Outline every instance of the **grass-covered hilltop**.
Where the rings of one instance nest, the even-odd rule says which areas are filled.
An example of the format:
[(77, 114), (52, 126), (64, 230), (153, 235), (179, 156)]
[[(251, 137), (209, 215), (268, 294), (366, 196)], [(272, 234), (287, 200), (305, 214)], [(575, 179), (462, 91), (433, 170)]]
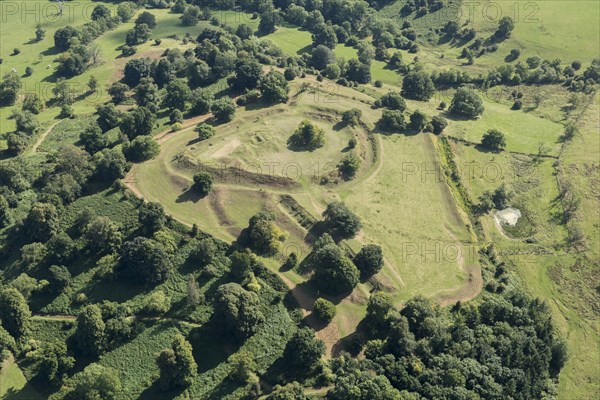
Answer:
[(218, 400), (222, 399), (289, 400), (592, 400), (600, 393), (600, 9), (599, 1), (321, 0), (174, 0), (94, 1), (0, 0), (0, 400)]

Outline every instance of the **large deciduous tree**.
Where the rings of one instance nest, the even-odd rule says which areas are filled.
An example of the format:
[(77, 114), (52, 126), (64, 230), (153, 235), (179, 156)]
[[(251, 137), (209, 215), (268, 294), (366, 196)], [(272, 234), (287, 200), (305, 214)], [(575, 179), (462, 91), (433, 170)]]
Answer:
[(7, 288), (0, 291), (0, 320), (4, 328), (9, 334), (15, 338), (20, 338), (28, 332), (30, 325), (31, 312), (25, 299), (20, 292), (13, 288)]
[(163, 245), (153, 240), (142, 237), (137, 237), (131, 241), (123, 243), (119, 265), (119, 270), (126, 276), (137, 282), (155, 284), (164, 281), (168, 276), (172, 268), (172, 263), (170, 258), (166, 252)]
[(403, 80), (401, 93), (403, 97), (416, 100), (427, 101), (432, 97), (435, 91), (435, 87), (428, 73), (423, 70), (413, 70), (406, 75)]
[(190, 386), (194, 378), (197, 374), (197, 365), (194, 359), (192, 346), (181, 334), (177, 334), (174, 339), (170, 348), (167, 348), (161, 351), (156, 360), (160, 373), (159, 383), (162, 390), (168, 390), (177, 387), (185, 387)]
[(357, 215), (352, 212), (344, 203), (337, 201), (329, 204), (323, 214), (323, 216), (328, 227), (333, 233), (344, 238), (351, 238), (355, 236), (362, 227), (360, 220)]
[(257, 294), (253, 292), (247, 291), (237, 283), (228, 283), (220, 286), (217, 290), (213, 304), (214, 304), (215, 315), (219, 316), (216, 321), (224, 332), (231, 333), (239, 340), (243, 340), (255, 333), (259, 325), (266, 319), (260, 309), (260, 303)]

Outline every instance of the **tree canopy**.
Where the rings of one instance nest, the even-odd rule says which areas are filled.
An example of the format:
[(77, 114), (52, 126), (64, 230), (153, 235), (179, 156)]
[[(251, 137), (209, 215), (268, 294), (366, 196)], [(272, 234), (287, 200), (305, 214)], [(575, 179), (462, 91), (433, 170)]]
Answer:
[(351, 238), (355, 236), (362, 227), (360, 220), (357, 215), (352, 212), (344, 203), (337, 201), (329, 204), (323, 214), (326, 223), (331, 232), (344, 238)]
[(220, 286), (217, 290), (213, 303), (215, 311), (215, 315), (219, 316), (217, 323), (227, 333), (233, 334), (236, 339), (243, 340), (255, 333), (258, 327), (265, 319), (264, 315), (260, 310), (259, 303), (259, 299), (256, 293), (247, 291), (237, 283), (228, 283)]
[(324, 130), (312, 122), (304, 119), (290, 138), (289, 141), (291, 145), (299, 149), (310, 150), (314, 150), (324, 145), (325, 139)]
[(471, 119), (475, 118), (483, 113), (484, 109), (483, 103), (480, 97), (472, 90), (464, 88), (459, 88), (454, 95), (449, 110), (451, 113)]

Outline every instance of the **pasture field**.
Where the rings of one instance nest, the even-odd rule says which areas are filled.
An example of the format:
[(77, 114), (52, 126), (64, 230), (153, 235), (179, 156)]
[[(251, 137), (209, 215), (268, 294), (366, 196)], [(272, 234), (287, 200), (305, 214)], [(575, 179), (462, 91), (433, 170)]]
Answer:
[(596, 29), (600, 22), (600, 9), (597, 1), (581, 0), (571, 0), (567, 1), (537, 1), (533, 2), (521, 1), (516, 2), (504, 1), (497, 2), (485, 1), (474, 5), (472, 17), (464, 5), (461, 11), (461, 21), (468, 19), (480, 37), (488, 37), (493, 34), (497, 27), (499, 19), (504, 16), (511, 16), (515, 22), (515, 28), (509, 39), (501, 43), (498, 51), (482, 58), (482, 64), (491, 65), (502, 63), (512, 48), (522, 49), (522, 55), (523, 59), (535, 54), (541, 57), (551, 59), (559, 57), (565, 64), (578, 59), (587, 62), (598, 56), (597, 44), (600, 39), (600, 32)]
[[(559, 155), (535, 161), (535, 155), (512, 154), (506, 151), (498, 153), (481, 152), (474, 147), (456, 142), (451, 145), (461, 172), (461, 179), (471, 198), (475, 203), (484, 190), (493, 190), (503, 183), (510, 185), (517, 193), (511, 205), (521, 210), (522, 216), (514, 228), (501, 229), (490, 214), (481, 218), (486, 241), (491, 242), (502, 257), (512, 262), (528, 291), (537, 296), (547, 299), (559, 330), (565, 337), (571, 355), (560, 377), (559, 399), (586, 399), (586, 394), (598, 390), (600, 350), (600, 333), (598, 329), (598, 261), (598, 194), (594, 187), (599, 180), (598, 161), (598, 95), (594, 96), (569, 115), (568, 119), (576, 119), (581, 133), (567, 143), (561, 143)], [(581, 200), (574, 222), (564, 222), (562, 218), (563, 206), (559, 189), (566, 186)], [(583, 247), (573, 248), (568, 244), (569, 231), (574, 225), (581, 227), (585, 238)], [(548, 119), (537, 119), (547, 125)], [(555, 115), (561, 115), (560, 110), (554, 109)]]
[[(589, 0), (543, 1), (500, 1), (485, 0), (474, 2), (452, 1), (441, 10), (418, 17), (413, 14), (402, 18), (400, 10), (405, 3), (400, 1), (384, 6), (378, 13), (388, 19), (408, 19), (418, 34), (418, 40), (423, 46), (418, 55), (420, 62), (432, 69), (446, 70), (450, 68), (457, 68), (474, 73), (483, 73), (491, 68), (508, 62), (513, 65), (535, 55), (548, 59), (560, 59), (562, 65), (567, 65), (576, 60), (582, 61), (583, 65), (588, 65), (593, 59), (598, 57), (598, 43), (600, 39), (600, 32), (596, 29), (600, 22), (600, 8), (597, 1)], [(460, 58), (463, 42), (458, 43), (440, 39), (433, 31), (437, 28), (441, 28), (449, 21), (460, 21), (461, 25), (475, 29), (477, 38), (484, 40), (485, 45), (493, 45), (494, 41), (489, 40), (498, 27), (499, 20), (506, 16), (513, 18), (515, 28), (510, 37), (498, 43), (498, 50), (475, 58), (474, 65), (468, 65), (464, 58)], [(511, 60), (508, 56), (512, 49), (518, 49), (522, 52), (518, 60)]]
[(310, 49), (312, 45), (312, 40), (310, 32), (291, 26), (281, 26), (283, 27), (278, 27), (276, 31), (267, 35), (263, 36), (263, 38), (273, 41), (285, 54), (292, 56), (300, 55)]

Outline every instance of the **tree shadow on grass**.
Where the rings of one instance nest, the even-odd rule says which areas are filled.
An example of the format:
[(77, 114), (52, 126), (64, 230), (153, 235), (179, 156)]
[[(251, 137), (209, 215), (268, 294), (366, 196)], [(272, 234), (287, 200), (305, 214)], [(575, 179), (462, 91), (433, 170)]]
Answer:
[(337, 132), (337, 131), (341, 131), (343, 129), (348, 125), (341, 121), (339, 121), (333, 125), (332, 129)]
[(92, 303), (96, 303), (105, 300), (113, 301), (121, 303), (143, 293), (147, 293), (153, 289), (140, 284), (129, 283), (124, 280), (111, 281), (103, 280), (99, 281), (95, 280), (91, 285), (87, 286), (84, 292), (87, 297)]
[(186, 145), (187, 146), (192, 146), (205, 140), (201, 139), (202, 138), (195, 138), (190, 140), (189, 140)]
[(514, 55), (509, 53), (506, 57), (505, 55), (504, 61), (508, 63), (515, 61), (518, 57), (518, 56), (515, 57)]
[(208, 196), (204, 195), (203, 195), (194, 189), (193, 186), (191, 186), (176, 198), (176, 203), (192, 202), (195, 203)]
[(453, 121), (472, 121), (478, 119), (476, 118), (471, 118), (463, 116), (453, 113), (448, 110), (443, 111), (440, 115), (447, 119)]
[(229, 396), (237, 389), (239, 388), (239, 384), (232, 379), (226, 377), (215, 387), (211, 391), (207, 393), (207, 398), (212, 399), (221, 399), (230, 398)]
[(250, 103), (249, 103), (245, 106), (245, 110), (250, 111), (254, 111), (263, 109), (271, 107), (274, 104), (264, 101), (258, 101)]
[(301, 55), (305, 53), (310, 53), (313, 47), (313, 45), (311, 44), (309, 44), (300, 49), (296, 52), (299, 55)]
[(40, 399), (47, 398), (38, 391), (31, 382), (28, 382), (20, 389), (11, 388), (6, 391), (2, 399), (7, 400), (25, 400)]
[(483, 144), (475, 144), (474, 147), (477, 150), (482, 153), (491, 154), (496, 154), (496, 155), (500, 154), (505, 150), (501, 149), (491, 149), (482, 145)]
[(312, 225), (308, 231), (304, 239), (309, 245), (313, 245), (323, 234), (328, 232), (327, 224), (323, 221), (318, 221)]
[(143, 400), (169, 400), (174, 399), (182, 395), (186, 388), (180, 388), (172, 389), (167, 391), (163, 391), (160, 387), (159, 381), (157, 378), (152, 384), (141, 393), (138, 399)]
[(198, 328), (194, 328), (189, 334), (187, 339), (191, 344), (193, 348), (193, 355), (198, 366), (198, 372), (203, 373), (213, 369), (227, 360), (230, 355), (238, 351), (242, 344), (234, 339), (233, 336), (219, 329), (215, 321), (217, 317), (213, 316), (207, 323)]
[(61, 53), (61, 50), (56, 47), (57, 46), (53, 46), (49, 48), (40, 53), (41, 55), (46, 56), (52, 56), (57, 55)]
[(332, 356), (335, 357), (339, 356), (343, 352), (347, 352), (356, 357), (360, 352), (366, 341), (367, 336), (366, 331), (367, 331), (366, 326), (365, 320), (363, 318), (359, 323), (354, 332), (342, 338), (335, 343), (332, 348)]
[(56, 71), (51, 74), (45, 77), (40, 81), (44, 82), (57, 83), (59, 79), (61, 76)]

